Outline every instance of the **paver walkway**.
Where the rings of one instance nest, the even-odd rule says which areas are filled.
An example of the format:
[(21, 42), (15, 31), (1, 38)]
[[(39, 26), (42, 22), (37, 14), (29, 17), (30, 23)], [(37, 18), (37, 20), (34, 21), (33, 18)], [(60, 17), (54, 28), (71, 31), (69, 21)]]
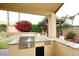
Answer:
[(8, 52), (9, 54), (9, 49), (0, 49), (0, 56), (9, 56), (9, 55)]

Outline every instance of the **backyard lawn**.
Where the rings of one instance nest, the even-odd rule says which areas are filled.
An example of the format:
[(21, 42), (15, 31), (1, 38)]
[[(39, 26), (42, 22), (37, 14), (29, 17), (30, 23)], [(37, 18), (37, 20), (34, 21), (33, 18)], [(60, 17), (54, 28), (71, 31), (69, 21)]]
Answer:
[(8, 48), (8, 43), (13, 40), (14, 37), (10, 37), (6, 38), (0, 38), (0, 49), (4, 49)]

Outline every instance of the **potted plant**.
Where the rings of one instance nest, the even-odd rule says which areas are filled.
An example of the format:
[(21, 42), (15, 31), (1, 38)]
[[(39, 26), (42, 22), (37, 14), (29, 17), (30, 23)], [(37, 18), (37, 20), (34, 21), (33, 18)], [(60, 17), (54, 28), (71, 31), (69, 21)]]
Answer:
[(73, 32), (69, 32), (66, 36), (66, 40), (73, 42), (75, 42), (75, 40), (76, 34)]

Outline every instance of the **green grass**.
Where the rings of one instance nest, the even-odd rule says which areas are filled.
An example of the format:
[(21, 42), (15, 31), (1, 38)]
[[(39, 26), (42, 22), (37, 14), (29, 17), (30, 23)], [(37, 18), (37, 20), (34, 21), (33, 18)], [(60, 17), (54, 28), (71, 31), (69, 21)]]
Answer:
[(13, 40), (13, 37), (10, 37), (6, 38), (0, 38), (0, 49), (4, 49), (8, 48), (8, 43)]

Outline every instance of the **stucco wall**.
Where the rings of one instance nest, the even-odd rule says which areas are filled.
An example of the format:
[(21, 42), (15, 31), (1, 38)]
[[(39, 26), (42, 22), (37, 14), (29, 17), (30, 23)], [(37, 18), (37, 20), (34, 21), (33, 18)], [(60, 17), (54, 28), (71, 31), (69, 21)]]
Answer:
[(9, 51), (10, 49), (9, 55), (12, 56), (34, 56), (35, 54), (35, 48), (22, 49), (19, 49), (19, 45), (9, 45)]
[(55, 47), (54, 48), (54, 55), (57, 56), (79, 56), (79, 49), (73, 48), (69, 46), (62, 44), (58, 42), (54, 42)]
[(14, 56), (35, 56), (36, 54), (35, 55), (36, 52), (35, 50), (37, 46), (38, 47), (44, 46), (44, 55), (47, 56), (52, 56), (53, 54), (53, 50), (54, 46), (53, 48), (53, 42), (51, 42), (51, 45), (45, 45), (45, 42), (37, 42), (39, 43), (35, 43), (35, 47), (33, 48), (20, 49), (19, 50), (19, 45), (18, 44), (14, 45), (8, 45), (9, 51), (10, 49), (9, 55)]

